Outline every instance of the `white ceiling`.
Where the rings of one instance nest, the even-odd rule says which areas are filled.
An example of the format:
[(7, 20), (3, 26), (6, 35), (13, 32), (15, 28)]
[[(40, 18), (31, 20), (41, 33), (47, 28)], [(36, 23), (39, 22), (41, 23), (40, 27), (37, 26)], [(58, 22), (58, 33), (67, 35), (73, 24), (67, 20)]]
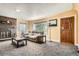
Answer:
[[(3, 4), (0, 3), (0, 15), (11, 17), (18, 18), (26, 20), (31, 19), (29, 20), (37, 19), (41, 17), (49, 16), (50, 15), (54, 15), (58, 13), (60, 13), (64, 11), (70, 10), (72, 8), (72, 4), (70, 3), (3, 3), (5, 4), (1, 3)], [(20, 12), (16, 12), (16, 10), (20, 10)]]

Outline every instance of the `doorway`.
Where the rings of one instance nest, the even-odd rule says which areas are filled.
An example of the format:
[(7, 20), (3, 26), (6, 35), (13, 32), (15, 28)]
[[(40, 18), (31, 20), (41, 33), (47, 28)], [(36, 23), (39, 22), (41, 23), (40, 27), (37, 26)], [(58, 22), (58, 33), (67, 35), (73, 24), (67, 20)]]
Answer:
[(65, 43), (74, 44), (74, 17), (68, 17), (66, 18), (61, 18), (60, 23), (61, 21), (60, 26), (60, 32), (61, 38), (60, 36), (61, 42), (61, 43)]

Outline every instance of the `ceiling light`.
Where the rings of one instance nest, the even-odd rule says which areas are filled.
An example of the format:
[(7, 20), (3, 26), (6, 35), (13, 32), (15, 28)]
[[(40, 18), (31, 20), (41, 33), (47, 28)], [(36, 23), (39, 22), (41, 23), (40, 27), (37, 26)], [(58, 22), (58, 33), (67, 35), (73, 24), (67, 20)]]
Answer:
[(21, 10), (20, 9), (16, 9), (16, 12), (20, 12)]

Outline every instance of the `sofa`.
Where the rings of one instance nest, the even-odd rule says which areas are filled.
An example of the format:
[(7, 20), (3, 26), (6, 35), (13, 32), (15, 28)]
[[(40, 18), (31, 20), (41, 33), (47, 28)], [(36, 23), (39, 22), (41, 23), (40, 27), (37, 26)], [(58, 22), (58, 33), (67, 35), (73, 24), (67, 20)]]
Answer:
[[(23, 36), (29, 39), (27, 40), (38, 43), (42, 43), (46, 42), (46, 36), (42, 34), (44, 33), (42, 32), (34, 32), (26, 34)], [(45, 37), (45, 41), (44, 39)]]

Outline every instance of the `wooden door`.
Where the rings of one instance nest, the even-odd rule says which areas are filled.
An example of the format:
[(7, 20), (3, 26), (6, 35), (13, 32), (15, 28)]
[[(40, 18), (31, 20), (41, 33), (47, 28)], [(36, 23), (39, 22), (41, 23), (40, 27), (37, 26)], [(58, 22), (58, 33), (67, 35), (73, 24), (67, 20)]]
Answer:
[(68, 17), (66, 18), (61, 18), (61, 24), (60, 22), (61, 26), (61, 42), (67, 43), (74, 44), (74, 17)]

